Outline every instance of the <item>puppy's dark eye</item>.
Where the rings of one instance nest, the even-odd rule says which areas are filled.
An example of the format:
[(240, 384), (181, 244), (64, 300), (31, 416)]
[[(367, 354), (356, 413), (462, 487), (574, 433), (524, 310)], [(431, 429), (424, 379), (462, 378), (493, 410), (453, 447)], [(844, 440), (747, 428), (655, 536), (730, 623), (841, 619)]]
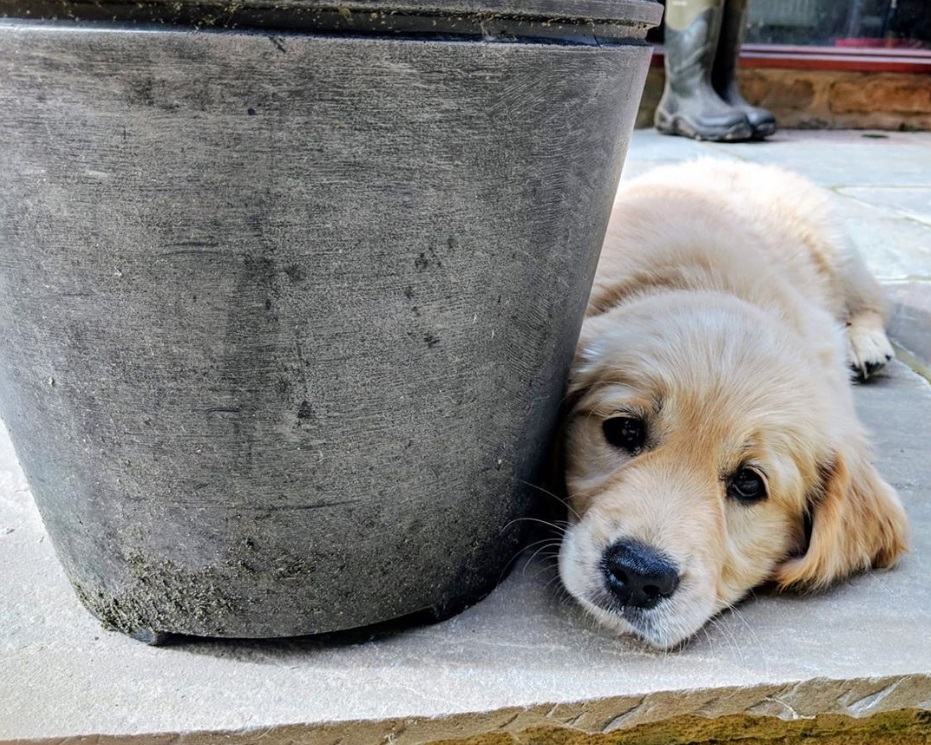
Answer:
[(752, 468), (741, 468), (731, 476), (726, 487), (728, 496), (741, 502), (748, 504), (763, 500), (767, 497), (766, 486), (762, 476)]
[(610, 445), (623, 450), (632, 455), (638, 454), (642, 449), (645, 441), (646, 429), (643, 421), (635, 418), (624, 416), (619, 416), (606, 419), (602, 426), (605, 439)]

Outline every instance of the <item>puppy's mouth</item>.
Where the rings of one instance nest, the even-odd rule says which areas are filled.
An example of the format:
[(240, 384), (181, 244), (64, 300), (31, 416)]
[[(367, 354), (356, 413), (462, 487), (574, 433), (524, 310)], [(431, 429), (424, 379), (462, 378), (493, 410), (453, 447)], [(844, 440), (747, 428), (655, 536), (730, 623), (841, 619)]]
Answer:
[(565, 586), (590, 614), (604, 625), (618, 632), (637, 636), (656, 648), (669, 649), (677, 647), (694, 634), (713, 614), (713, 607), (700, 599), (705, 595), (695, 584), (691, 572), (685, 572), (669, 557), (656, 548), (632, 539), (620, 540), (604, 548), (596, 548), (583, 539), (581, 547), (575, 530), (566, 535), (560, 555), (560, 572)]
[(633, 634), (655, 647), (665, 649), (679, 646), (685, 640), (670, 635), (668, 628), (672, 601), (667, 599), (650, 608), (644, 608), (621, 604), (607, 593), (594, 592), (591, 598), (579, 598), (582, 605), (603, 625), (623, 633)]

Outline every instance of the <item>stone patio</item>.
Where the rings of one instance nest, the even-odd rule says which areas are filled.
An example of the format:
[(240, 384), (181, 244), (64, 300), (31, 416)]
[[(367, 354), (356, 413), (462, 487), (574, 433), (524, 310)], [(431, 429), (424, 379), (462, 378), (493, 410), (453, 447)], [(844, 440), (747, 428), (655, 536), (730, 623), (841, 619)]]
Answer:
[(57, 563), (4, 430), (0, 437), (0, 742), (205, 743), (408, 744), (475, 738), (482, 743), (539, 742), (612, 742), (673, 720), (661, 742), (709, 741), (706, 719), (675, 720), (683, 714), (709, 718), (744, 715), (713, 736), (719, 739), (798, 735), (853, 742), (847, 734), (879, 722), (873, 733), (917, 743), (931, 739), (931, 552), (931, 384), (916, 373), (931, 357), (931, 134), (899, 134), (786, 132), (763, 144), (715, 146), (638, 131), (632, 141), (625, 176), (655, 165), (707, 153), (793, 167), (837, 193), (855, 240), (895, 301), (892, 330), (912, 368), (897, 361), (886, 376), (857, 389), (858, 407), (874, 435), (881, 473), (900, 491), (913, 524), (913, 549), (896, 570), (858, 577), (826, 593), (806, 597), (762, 594), (717, 619), (681, 652), (659, 653), (595, 627), (559, 590), (550, 557), (523, 559), (490, 598), (445, 623), (384, 634), (266, 642), (192, 641), (155, 649), (105, 630), (78, 604)]

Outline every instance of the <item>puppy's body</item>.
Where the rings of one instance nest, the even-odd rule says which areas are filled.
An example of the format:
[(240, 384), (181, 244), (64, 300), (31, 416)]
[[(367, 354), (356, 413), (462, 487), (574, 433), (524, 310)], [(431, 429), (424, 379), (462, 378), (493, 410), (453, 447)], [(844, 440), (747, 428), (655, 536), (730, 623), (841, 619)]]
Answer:
[(868, 566), (891, 564), (905, 547), (905, 520), (896, 495), (870, 465), (868, 445), (853, 409), (848, 364), (866, 378), (893, 356), (884, 332), (881, 292), (831, 216), (827, 195), (799, 177), (774, 168), (707, 160), (657, 170), (621, 187), (609, 227), (570, 382), (573, 407), (566, 426), (567, 483), (574, 520), (561, 549), (560, 570), (566, 587), (601, 620), (665, 648), (686, 639), (711, 617), (763, 581), (818, 586)]
[(641, 292), (664, 284), (677, 289), (709, 289), (722, 291), (783, 314), (786, 321), (820, 347), (837, 337), (824, 326), (826, 312), (831, 318), (831, 328), (850, 323), (848, 353), (850, 362), (864, 378), (890, 360), (893, 353), (883, 330), (885, 312), (881, 289), (851, 245), (830, 206), (828, 194), (801, 177), (777, 168), (715, 160), (700, 160), (677, 166), (660, 168), (621, 187), (606, 238), (587, 315), (601, 314), (618, 305), (626, 292)]

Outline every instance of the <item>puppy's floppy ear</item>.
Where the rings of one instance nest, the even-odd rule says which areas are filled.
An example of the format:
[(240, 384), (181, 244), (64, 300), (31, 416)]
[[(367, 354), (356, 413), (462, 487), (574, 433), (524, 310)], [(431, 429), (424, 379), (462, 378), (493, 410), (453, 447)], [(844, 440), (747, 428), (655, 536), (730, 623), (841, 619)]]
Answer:
[(603, 337), (604, 332), (610, 328), (611, 322), (602, 316), (587, 317), (582, 326), (570, 372), (567, 390), (566, 403), (566, 411), (570, 410), (589, 387), (597, 376), (597, 370), (602, 363), (606, 350), (605, 341)]
[[(558, 427), (553, 438), (548, 459), (549, 467), (545, 470), (548, 490), (559, 495), (560, 501), (564, 502), (568, 495), (565, 479), (567, 461), (566, 440), (571, 414), (577, 404), (598, 377), (598, 370), (605, 352), (603, 342), (600, 338), (602, 322), (590, 317), (584, 321), (571, 366), (565, 395), (562, 401)], [(565, 516), (552, 514), (547, 517), (563, 520)]]
[(854, 573), (872, 567), (887, 567), (893, 565), (901, 554), (907, 550), (908, 528), (905, 514), (895, 490), (885, 482), (868, 460), (866, 447), (838, 452), (822, 469), (822, 484), (810, 503), (811, 533), (807, 551), (801, 556), (791, 558), (775, 571), (775, 580), (783, 587), (793, 585), (816, 589)]

